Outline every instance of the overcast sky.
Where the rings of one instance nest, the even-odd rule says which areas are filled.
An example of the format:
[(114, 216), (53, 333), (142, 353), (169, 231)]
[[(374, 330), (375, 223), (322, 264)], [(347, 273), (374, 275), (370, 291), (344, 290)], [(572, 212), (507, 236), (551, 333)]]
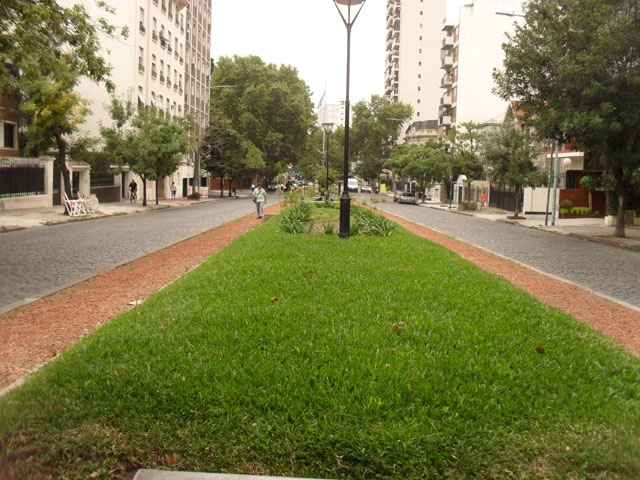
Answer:
[[(327, 103), (337, 103), (345, 98), (346, 74), (346, 29), (332, 0), (213, 0), (212, 11), (212, 36), (211, 55), (216, 61), (219, 56), (248, 55), (257, 55), (267, 63), (286, 64), (297, 68), (299, 75), (310, 87), (313, 101), (316, 107), (325, 89), (326, 81)], [(352, 104), (363, 99), (369, 99), (372, 94), (383, 94), (386, 24), (386, 0), (367, 0), (352, 30), (351, 47), (351, 60), (350, 97)], [(447, 14), (450, 21), (457, 17), (458, 5), (469, 2), (464, 0), (447, 0)], [(357, 7), (352, 7), (352, 12), (357, 11)]]

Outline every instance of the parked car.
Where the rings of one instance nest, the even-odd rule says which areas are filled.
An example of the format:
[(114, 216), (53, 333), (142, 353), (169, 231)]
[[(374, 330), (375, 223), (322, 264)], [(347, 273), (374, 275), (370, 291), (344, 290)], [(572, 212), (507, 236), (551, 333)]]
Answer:
[(398, 201), (398, 203), (402, 203), (418, 205), (418, 200), (416, 196), (415, 192), (404, 192), (399, 196)]
[(372, 193), (372, 188), (370, 184), (366, 183), (362, 185), (361, 190), (362, 193)]
[(357, 192), (359, 187), (358, 180), (354, 178), (349, 178), (347, 182), (347, 185), (348, 191), (353, 191)]
[(267, 191), (276, 191), (279, 185), (278, 183), (271, 182), (267, 184)]

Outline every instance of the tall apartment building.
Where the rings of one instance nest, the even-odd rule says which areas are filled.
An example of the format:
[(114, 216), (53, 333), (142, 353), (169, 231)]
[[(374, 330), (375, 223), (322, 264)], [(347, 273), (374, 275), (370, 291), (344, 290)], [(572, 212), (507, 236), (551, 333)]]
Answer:
[[(438, 109), (441, 96), (440, 86), (441, 76), (440, 68), (441, 25), (446, 13), (446, 0), (387, 0), (387, 19), (385, 79), (385, 97), (393, 101), (410, 104), (413, 108), (413, 118), (402, 127), (403, 133), (413, 123), (437, 118)], [(408, 137), (405, 133), (405, 142)]]
[[(81, 2), (94, 18), (103, 17), (119, 29), (125, 26), (130, 30), (128, 38), (114, 38), (104, 35), (101, 42), (103, 49), (101, 53), (112, 67), (111, 77), (118, 95), (136, 98), (140, 104), (156, 106), (164, 111), (177, 116), (192, 114), (202, 126), (208, 125), (209, 103), (211, 4), (211, 0), (109, 0), (109, 5), (115, 9), (115, 14), (107, 14), (93, 2)], [(104, 85), (84, 79), (77, 89), (82, 97), (89, 100), (91, 113), (82, 127), (83, 133), (98, 137), (100, 124), (109, 125), (111, 121), (106, 108), (109, 101), (109, 94)], [(178, 196), (186, 195), (190, 180), (193, 176), (194, 163), (187, 157), (176, 173), (161, 180), (158, 186), (159, 197), (168, 196), (170, 183), (175, 182), (179, 187)], [(133, 174), (126, 167), (120, 180), (123, 186), (128, 184)], [(147, 185), (149, 199), (155, 197), (155, 184)], [(67, 4), (75, 4), (78, 0), (62, 0)]]
[(440, 101), (439, 120), (440, 127), (446, 130), (452, 126), (471, 121), (489, 125), (501, 125), (508, 103), (491, 92), (495, 85), (492, 75), (494, 68), (501, 68), (504, 57), (504, 53), (501, 46), (507, 39), (506, 34), (515, 31), (514, 17), (502, 15), (499, 13), (517, 13), (521, 11), (521, 0), (473, 0), (468, 4), (460, 7), (459, 22), (456, 24), (445, 21), (442, 27), (444, 34), (442, 41), (441, 60), (443, 94)]

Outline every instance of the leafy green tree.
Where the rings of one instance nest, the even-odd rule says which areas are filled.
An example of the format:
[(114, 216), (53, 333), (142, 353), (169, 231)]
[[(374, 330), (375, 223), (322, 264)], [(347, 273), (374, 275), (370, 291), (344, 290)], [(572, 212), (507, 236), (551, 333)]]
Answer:
[(232, 126), (231, 122), (215, 111), (210, 115), (210, 122), (201, 147), (202, 162), (207, 171), (220, 177), (220, 197), (224, 196), (223, 181), (226, 175), (230, 181), (230, 190), (232, 181), (237, 177), (246, 174), (254, 174), (265, 166), (261, 151), (248, 140), (244, 139)]
[(233, 128), (245, 139), (250, 141), (265, 154), (265, 166), (262, 172), (267, 180), (271, 180), (276, 173), (283, 171), (288, 163), (296, 164), (308, 151), (309, 131), (313, 128), (314, 122), (309, 88), (299, 77), (296, 69), (289, 66), (277, 66), (273, 64), (265, 64), (258, 56), (236, 57), (220, 57), (212, 73), (212, 85), (231, 85), (236, 88), (217, 89), (211, 96), (212, 110), (216, 109), (230, 121)]
[(408, 147), (404, 160), (406, 165), (402, 170), (402, 174), (410, 177), (416, 180), (422, 191), (435, 183), (442, 182), (449, 172), (449, 160), (448, 156), (442, 149), (442, 145), (438, 142), (430, 140), (425, 143), (420, 145), (412, 145)]
[(449, 138), (454, 140), (454, 148), (453, 177), (456, 178), (460, 175), (465, 175), (467, 178), (467, 191), (471, 194), (471, 184), (473, 180), (481, 180), (484, 176), (484, 166), (480, 154), (480, 150), (483, 134), (481, 130), (482, 125), (475, 122), (465, 122), (460, 125), (461, 129), (452, 128), (449, 133)]
[(402, 125), (412, 117), (412, 106), (399, 102), (392, 102), (386, 98), (373, 94), (369, 102), (362, 100), (353, 107), (353, 124), (350, 139), (350, 154), (359, 160), (358, 174), (373, 183), (380, 173), (384, 159), (388, 157), (392, 148), (398, 139)]
[[(75, 131), (87, 113), (86, 104), (73, 90), (82, 76), (106, 82), (108, 89), (113, 86), (109, 78), (110, 67), (99, 54), (100, 48), (99, 31), (112, 36), (117, 31), (104, 18), (92, 19), (81, 4), (63, 8), (56, 0), (3, 0), (0, 4), (0, 94), (5, 93), (19, 92), (22, 98), (21, 111), (30, 118), (27, 134), (30, 149), (44, 150), (54, 145), (58, 148), (58, 160), (64, 180), (65, 191), (71, 195), (69, 172), (66, 162), (67, 136)], [(95, 1), (104, 11), (113, 13), (114, 9), (102, 1)], [(120, 33), (125, 37), (128, 32), (124, 28)]]
[[(191, 127), (186, 119), (170, 116), (154, 106), (145, 107), (134, 103), (131, 99), (125, 100), (112, 95), (108, 108), (113, 124), (109, 127), (101, 127), (101, 132), (104, 142), (104, 152), (108, 152), (116, 165), (128, 165), (132, 171), (140, 176), (143, 182), (143, 205), (147, 206), (146, 191), (146, 181), (151, 180), (158, 180), (175, 172), (182, 160), (183, 156), (193, 150), (193, 138), (188, 133)], [(158, 202), (158, 186), (156, 181), (156, 205)]]
[(484, 159), (491, 173), (491, 180), (499, 183), (512, 185), (515, 189), (516, 200), (515, 217), (518, 217), (520, 209), (520, 195), (524, 186), (536, 186), (544, 182), (544, 173), (534, 164), (534, 160), (539, 153), (533, 145), (533, 140), (531, 136), (515, 128), (503, 128), (486, 134), (482, 150)]
[(526, 7), (526, 22), (519, 26), (503, 47), (505, 52), (504, 70), (493, 73), (497, 83), (497, 91), (504, 99), (520, 99), (519, 108), (525, 112), (528, 122), (535, 127), (543, 138), (566, 140), (571, 139), (586, 150), (600, 152), (606, 159), (607, 169), (615, 180), (618, 195), (616, 236), (624, 236), (624, 213), (629, 185), (640, 164), (640, 66), (640, 25), (637, 0), (531, 0)]
[(407, 154), (410, 150), (410, 146), (405, 144), (400, 144), (392, 147), (387, 158), (383, 160), (383, 165), (392, 171), (393, 176), (392, 180), (394, 193), (397, 189), (396, 176), (400, 176), (407, 165), (409, 158)]

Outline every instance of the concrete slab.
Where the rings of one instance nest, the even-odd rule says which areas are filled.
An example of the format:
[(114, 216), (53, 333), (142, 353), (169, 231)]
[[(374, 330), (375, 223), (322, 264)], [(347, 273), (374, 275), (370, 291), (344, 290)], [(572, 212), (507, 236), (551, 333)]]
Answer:
[(134, 476), (133, 480), (315, 480), (313, 479), (305, 479), (290, 477), (256, 476), (252, 475), (229, 474), (209, 473), (183, 472), (177, 472), (141, 469)]

